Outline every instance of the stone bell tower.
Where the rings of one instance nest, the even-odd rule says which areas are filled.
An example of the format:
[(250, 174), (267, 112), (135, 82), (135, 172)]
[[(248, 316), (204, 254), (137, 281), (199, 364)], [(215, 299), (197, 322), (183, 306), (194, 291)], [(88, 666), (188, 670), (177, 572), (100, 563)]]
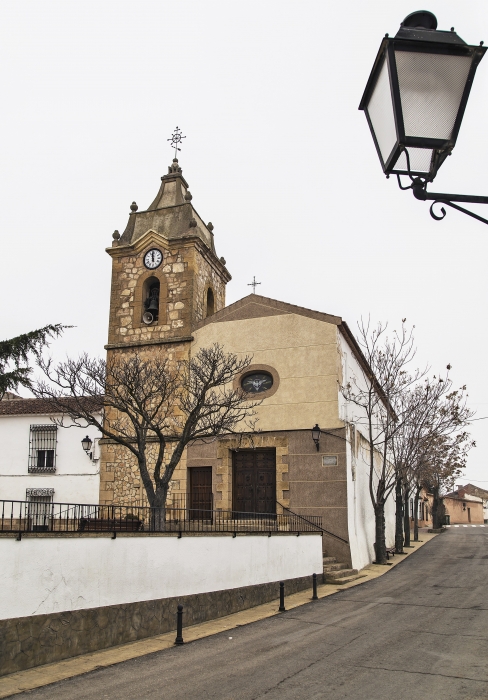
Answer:
[[(192, 332), (196, 324), (225, 306), (225, 286), (231, 278), (225, 266), (225, 259), (217, 257), (214, 244), (213, 227), (211, 223), (205, 224), (193, 206), (192, 198), (176, 157), (161, 180), (159, 192), (150, 206), (142, 212), (133, 202), (126, 228), (122, 235), (114, 231), (112, 247), (106, 250), (112, 258), (112, 277), (107, 355), (124, 353), (162, 351), (168, 354), (169, 359), (183, 359), (189, 356)], [(137, 504), (141, 502), (141, 488), (137, 467), (131, 464), (130, 454), (123, 448), (103, 439), (100, 463), (100, 504)]]

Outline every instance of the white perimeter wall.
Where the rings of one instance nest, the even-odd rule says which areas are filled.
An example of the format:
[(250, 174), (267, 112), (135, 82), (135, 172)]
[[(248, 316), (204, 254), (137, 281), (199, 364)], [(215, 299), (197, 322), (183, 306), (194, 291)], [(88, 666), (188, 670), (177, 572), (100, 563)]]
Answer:
[(152, 537), (144, 536), (118, 537), (115, 541), (107, 537), (46, 538), (0, 539), (0, 619), (20, 617), (157, 599), (234, 588), (311, 575), (322, 572), (322, 537), (316, 533), (298, 536), (293, 535), (211, 536), (177, 538), (173, 536)]
[[(357, 442), (358, 447), (354, 455), (351, 446), (351, 432), (349, 426), (353, 425), (358, 433), (368, 440), (368, 433), (366, 415), (358, 406), (346, 401), (339, 391), (339, 411), (340, 417), (348, 425), (347, 436), (348, 441), (346, 449), (347, 455), (347, 483), (348, 525), (350, 548), (353, 568), (361, 569), (374, 561), (375, 555), (374, 549), (375, 535), (375, 518), (369, 490), (369, 466), (368, 455), (361, 449), (358, 435)], [(363, 373), (360, 366), (340, 332), (338, 332), (342, 358), (343, 380), (345, 384), (355, 376), (358, 385), (366, 387)], [(386, 546), (393, 546), (395, 531), (395, 505), (393, 495), (390, 495), (385, 505)]]
[(0, 458), (0, 500), (26, 500), (26, 488), (54, 488), (53, 501), (67, 503), (90, 503), (97, 504), (99, 500), (99, 460), (92, 461), (82, 449), (81, 440), (88, 434), (94, 442), (94, 457), (98, 459), (98, 440), (102, 435), (92, 426), (82, 428), (73, 426), (68, 428), (57, 427), (56, 461), (56, 473), (28, 473), (30, 426), (42, 424), (49, 425), (51, 421), (49, 415), (35, 415), (24, 415), (0, 416), (0, 443), (2, 447)]

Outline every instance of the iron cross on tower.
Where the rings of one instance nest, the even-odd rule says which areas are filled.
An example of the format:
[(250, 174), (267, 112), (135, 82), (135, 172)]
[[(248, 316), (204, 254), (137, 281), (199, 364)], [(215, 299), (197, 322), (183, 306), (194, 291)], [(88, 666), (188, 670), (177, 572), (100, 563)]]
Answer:
[(186, 138), (186, 136), (183, 136), (179, 127), (177, 126), (170, 139), (166, 139), (170, 142), (170, 146), (175, 149), (175, 160), (177, 157), (177, 152), (182, 149), (178, 145), (182, 143), (182, 139)]
[(256, 286), (261, 284), (260, 282), (256, 282), (255, 277), (254, 275), (253, 278), (253, 282), (248, 284), (247, 286), (252, 286), (253, 288), (253, 292), (255, 295), (256, 291)]

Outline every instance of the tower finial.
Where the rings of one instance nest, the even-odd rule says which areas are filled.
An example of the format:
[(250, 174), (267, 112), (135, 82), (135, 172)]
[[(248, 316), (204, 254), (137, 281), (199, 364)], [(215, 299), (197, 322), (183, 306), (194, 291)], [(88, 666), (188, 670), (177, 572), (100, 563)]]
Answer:
[(175, 159), (177, 159), (177, 152), (182, 149), (177, 145), (182, 143), (182, 139), (186, 138), (186, 136), (183, 136), (179, 127), (177, 126), (170, 139), (166, 139), (171, 142), (170, 146), (175, 149)]

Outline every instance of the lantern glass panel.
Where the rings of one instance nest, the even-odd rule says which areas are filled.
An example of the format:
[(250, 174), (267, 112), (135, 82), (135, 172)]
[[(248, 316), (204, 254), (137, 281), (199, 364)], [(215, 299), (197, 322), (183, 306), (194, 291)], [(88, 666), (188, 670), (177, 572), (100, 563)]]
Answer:
[(86, 436), (81, 442), (83, 450), (85, 451), (89, 451), (92, 445), (92, 440), (88, 437), (90, 436)]
[(383, 65), (381, 69), (375, 86), (368, 104), (367, 110), (381, 154), (384, 164), (387, 161), (397, 141), (397, 137), (390, 85), (389, 74), (386, 60), (384, 60)]
[[(427, 149), (408, 147), (408, 151), (410, 163), (410, 171), (414, 173), (426, 173), (430, 172), (433, 149)], [(408, 172), (408, 167), (406, 155), (403, 151), (392, 169), (395, 173), (397, 171)]]
[(396, 50), (395, 54), (405, 132), (406, 136), (441, 139), (448, 140), (450, 139), (465, 87), (472, 60), (469, 56), (403, 51)]

